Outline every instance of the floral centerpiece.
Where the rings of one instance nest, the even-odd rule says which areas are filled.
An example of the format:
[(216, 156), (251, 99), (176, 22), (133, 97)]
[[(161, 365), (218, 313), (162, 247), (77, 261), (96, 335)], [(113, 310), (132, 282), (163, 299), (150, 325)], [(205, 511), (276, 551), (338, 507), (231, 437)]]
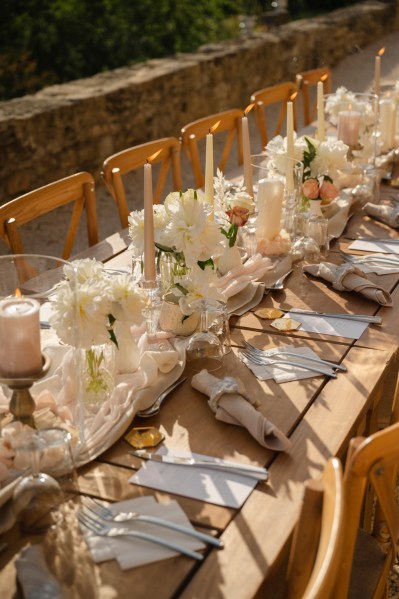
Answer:
[[(59, 283), (51, 299), (51, 313), (49, 320), (61, 341), (72, 346), (78, 345), (84, 354), (84, 392), (95, 401), (101, 401), (112, 391), (114, 380), (113, 372), (105, 367), (108, 354), (113, 353), (112, 348), (116, 349), (116, 367), (121, 372), (133, 371), (138, 366), (133, 338), (130, 334), (130, 326), (141, 324), (144, 319), (142, 313), (144, 306), (143, 299), (137, 288), (132, 275), (126, 274), (110, 275), (105, 269), (103, 264), (93, 259), (77, 260), (64, 267), (65, 279)], [(71, 283), (76, 272), (77, 280), (76, 290)], [(80, 334), (76, 339), (76, 329)]]
[[(338, 175), (338, 170), (348, 170), (349, 166), (347, 156), (349, 147), (341, 141), (331, 138), (321, 142), (307, 136), (301, 136), (294, 139), (294, 157), (303, 163), (303, 176), (301, 210), (306, 210), (310, 208), (313, 201), (317, 201), (322, 204), (327, 204), (337, 197), (339, 192), (333, 181)], [(268, 144), (266, 149), (272, 157), (271, 162), (278, 171), (285, 173), (287, 166), (287, 151), (286, 140), (280, 136), (276, 136)]]
[[(154, 205), (154, 235), (163, 281), (164, 291), (174, 296), (185, 316), (191, 314), (190, 303), (195, 299), (203, 298), (212, 299), (223, 299), (215, 286), (217, 275), (214, 259), (223, 252), (223, 235), (218, 224), (212, 219), (210, 206), (194, 189), (189, 189), (185, 192), (173, 192), (166, 197), (163, 205)], [(134, 211), (129, 216), (129, 232), (136, 256), (144, 252), (144, 211)]]

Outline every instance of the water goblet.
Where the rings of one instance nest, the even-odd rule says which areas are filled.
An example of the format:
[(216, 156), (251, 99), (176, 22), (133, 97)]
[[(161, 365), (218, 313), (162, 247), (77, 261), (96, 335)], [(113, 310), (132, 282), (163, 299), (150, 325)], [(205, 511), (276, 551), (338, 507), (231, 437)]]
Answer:
[(54, 524), (54, 518), (53, 509), (63, 501), (64, 495), (61, 487), (58, 481), (50, 475), (41, 471), (40, 465), (41, 455), (45, 448), (45, 441), (37, 431), (27, 429), (16, 449), (15, 466), (19, 468), (27, 468), (29, 473), (25, 474), (16, 486), (13, 493), (13, 510), (22, 531), (28, 533), (42, 533)]
[(204, 368), (211, 372), (220, 368), (222, 364), (223, 353), (223, 349), (221, 341), (215, 333), (211, 331), (208, 325), (211, 315), (216, 313), (220, 309), (219, 302), (215, 300), (203, 299), (195, 300), (190, 303), (190, 308), (199, 313), (200, 319), (199, 330), (192, 335), (187, 344), (186, 349), (187, 364), (192, 371), (198, 372)]

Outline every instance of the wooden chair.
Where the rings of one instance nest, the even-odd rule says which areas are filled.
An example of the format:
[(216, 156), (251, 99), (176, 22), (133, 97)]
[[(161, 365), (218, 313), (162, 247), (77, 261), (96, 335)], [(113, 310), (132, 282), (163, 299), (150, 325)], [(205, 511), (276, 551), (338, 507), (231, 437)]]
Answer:
[[(360, 437), (351, 439), (344, 474), (345, 502), (346, 502), (344, 523), (345, 529), (345, 539), (343, 555), (337, 580), (336, 597), (342, 598), (349, 597), (366, 599), (370, 597), (377, 598), (387, 597), (388, 573), (397, 555), (399, 539), (399, 514), (395, 496), (395, 487), (399, 461), (399, 422), (366, 438)], [(373, 520), (367, 518), (367, 509), (364, 513), (364, 501), (368, 495), (369, 485), (376, 495), (377, 503)], [(362, 523), (362, 517), (366, 513), (366, 521)], [(365, 528), (357, 528), (364, 523)]]
[(117, 205), (121, 224), (124, 228), (128, 226), (128, 218), (129, 212), (125, 189), (122, 177), (127, 174), (142, 167), (149, 161), (153, 163), (160, 163), (160, 169), (153, 198), (155, 203), (159, 203), (170, 168), (172, 169), (173, 190), (178, 191), (182, 190), (182, 184), (180, 158), (180, 143), (178, 139), (173, 137), (168, 137), (128, 148), (109, 157), (103, 162), (102, 176), (109, 190)]
[(341, 462), (336, 458), (331, 458), (327, 463), (320, 481), (310, 480), (305, 483), (305, 492), (299, 520), (294, 533), (288, 567), (287, 576), (288, 581), (286, 595), (287, 599), (328, 599), (335, 596), (334, 589), (341, 559), (344, 534), (344, 495)]
[[(293, 95), (297, 93), (297, 87), (295, 83), (291, 82), (285, 82), (280, 84), (262, 89), (255, 92), (251, 95), (251, 102), (254, 103), (254, 109), (257, 126), (261, 139), (262, 147), (265, 147), (268, 141), (266, 110), (266, 106), (277, 105), (280, 109), (275, 130), (273, 136), (278, 135), (281, 131), (284, 120), (286, 116), (286, 109), (287, 103)], [(297, 125), (297, 119), (296, 102), (293, 103), (294, 113), (294, 128), (296, 131)]]
[[(89, 245), (95, 245), (98, 241), (98, 232), (94, 180), (91, 174), (87, 172), (81, 172), (51, 183), (21, 196), (10, 201), (0, 207), (0, 237), (11, 249), (13, 253), (18, 254), (26, 253), (21, 237), (19, 228), (23, 225), (66, 204), (73, 203), (72, 213), (62, 254), (62, 259), (68, 259), (71, 253), (83, 212), (86, 213), (87, 232)], [(42, 243), (45, 247), (45, 239)]]
[(183, 146), (190, 161), (192, 166), (196, 187), (199, 188), (204, 185), (204, 177), (199, 154), (198, 141), (206, 137), (211, 128), (214, 135), (224, 132), (228, 134), (223, 147), (222, 155), (218, 166), (221, 171), (225, 171), (226, 166), (235, 138), (237, 142), (238, 165), (241, 165), (243, 161), (241, 120), (243, 115), (243, 111), (239, 109), (231, 109), (226, 111), (214, 114), (194, 121), (186, 125), (181, 129), (181, 133)]
[(327, 67), (324, 67), (302, 72), (296, 75), (296, 82), (300, 94), (302, 105), (304, 123), (304, 127), (310, 124), (316, 117), (316, 94), (312, 94), (315, 96), (311, 101), (311, 93), (310, 91), (313, 85), (315, 87), (320, 80), (324, 80), (324, 94), (331, 93), (332, 86), (331, 75), (331, 70)]

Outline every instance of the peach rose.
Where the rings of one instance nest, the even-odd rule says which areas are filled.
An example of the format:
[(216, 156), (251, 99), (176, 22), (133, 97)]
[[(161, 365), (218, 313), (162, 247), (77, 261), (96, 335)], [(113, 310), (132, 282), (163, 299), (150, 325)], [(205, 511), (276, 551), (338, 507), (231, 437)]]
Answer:
[(249, 214), (249, 209), (238, 206), (234, 206), (233, 209), (225, 211), (226, 212), (232, 225), (242, 226), (247, 222)]
[(326, 180), (324, 180), (321, 186), (319, 191), (320, 197), (324, 202), (329, 202), (336, 198), (337, 197), (339, 192), (335, 185), (331, 182)]
[(319, 196), (319, 184), (316, 178), (309, 178), (303, 183), (302, 188), (303, 193), (306, 198), (311, 199), (317, 199)]

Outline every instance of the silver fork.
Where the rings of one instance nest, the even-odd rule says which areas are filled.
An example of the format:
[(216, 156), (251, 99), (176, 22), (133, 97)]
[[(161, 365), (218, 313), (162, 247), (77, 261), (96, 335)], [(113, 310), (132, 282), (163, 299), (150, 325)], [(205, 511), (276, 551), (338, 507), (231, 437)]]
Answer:
[(346, 372), (347, 368), (345, 366), (332, 362), (318, 358), (297, 353), (293, 351), (286, 350), (280, 351), (276, 348), (269, 350), (262, 350), (256, 347), (245, 341), (246, 348), (249, 353), (263, 357), (267, 357), (277, 355), (283, 356), (286, 355), (296, 357), (307, 361), (316, 363), (328, 366), (336, 370)]
[(160, 410), (161, 405), (164, 400), (169, 394), (172, 391), (186, 380), (187, 380), (187, 377), (182, 377), (173, 383), (159, 395), (153, 404), (147, 408), (139, 411), (135, 415), (142, 418), (150, 417), (157, 414)]
[(307, 365), (302, 362), (291, 361), (283, 359), (278, 359), (268, 358), (256, 355), (255, 354), (243, 351), (239, 351), (239, 355), (246, 358), (256, 364), (268, 366), (267, 365), (284, 364), (293, 366), (301, 368), (307, 370), (315, 372), (328, 376), (332, 378), (336, 378), (336, 374), (330, 370), (326, 370), (321, 366), (315, 366)]
[(153, 524), (179, 532), (199, 539), (207, 543), (215, 546), (221, 548), (224, 546), (223, 541), (206, 534), (200, 532), (155, 516), (140, 514), (136, 512), (120, 512), (116, 514), (109, 508), (101, 504), (89, 497), (81, 497), (82, 504), (96, 516), (106, 521), (120, 523), (120, 522), (137, 521), (147, 522)]
[(203, 555), (199, 553), (178, 545), (171, 541), (146, 533), (138, 531), (134, 531), (128, 528), (118, 527), (110, 525), (99, 519), (91, 516), (81, 510), (80, 509), (77, 513), (78, 521), (87, 529), (97, 535), (102, 536), (110, 537), (127, 536), (137, 538), (159, 545), (163, 546), (199, 561), (203, 561)]

